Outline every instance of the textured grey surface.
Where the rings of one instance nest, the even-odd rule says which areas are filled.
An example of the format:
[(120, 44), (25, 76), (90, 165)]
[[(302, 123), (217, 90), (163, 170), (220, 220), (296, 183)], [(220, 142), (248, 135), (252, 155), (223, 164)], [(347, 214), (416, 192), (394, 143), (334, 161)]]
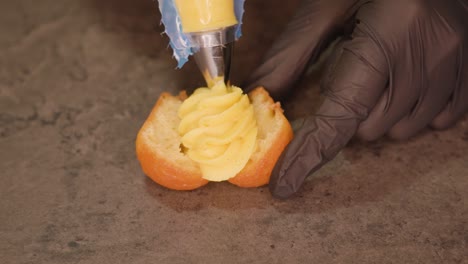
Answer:
[[(309, 263), (468, 263), (468, 120), (463, 120), (452, 129), (441, 132), (427, 132), (407, 142), (380, 141), (372, 144), (353, 142), (333, 161), (309, 179), (300, 193), (288, 201), (273, 200), (267, 188), (241, 189), (226, 183), (212, 184), (192, 192), (169, 191), (153, 183), (142, 174), (134, 153), (134, 140), (137, 132), (161, 92), (195, 88), (203, 82), (192, 62), (177, 72), (165, 37), (159, 35), (157, 4), (149, 0), (41, 1), (0, 1), (0, 256), (2, 263)], [(239, 83), (258, 62), (264, 47), (271, 43), (277, 30), (282, 28), (296, 1), (290, 1), (288, 6), (273, 8), (265, 1), (248, 1), (244, 38), (238, 43), (234, 65), (234, 82)], [(288, 117), (295, 120), (313, 109), (318, 101), (317, 74), (305, 76), (298, 92), (284, 104)], [(285, 1), (268, 1), (277, 6)]]

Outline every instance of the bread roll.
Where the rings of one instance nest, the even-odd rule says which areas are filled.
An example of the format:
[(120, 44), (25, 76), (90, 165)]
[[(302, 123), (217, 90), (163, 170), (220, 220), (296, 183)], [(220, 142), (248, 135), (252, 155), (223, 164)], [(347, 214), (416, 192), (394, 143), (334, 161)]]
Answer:
[[(181, 138), (177, 130), (180, 122), (178, 111), (182, 103), (187, 97), (186, 92), (181, 92), (177, 97), (167, 93), (162, 94), (138, 133), (136, 141), (136, 153), (141, 166), (144, 173), (157, 183), (170, 189), (179, 190), (191, 190), (201, 187), (209, 182), (203, 178), (198, 164), (189, 158), (182, 149)], [(241, 187), (257, 187), (267, 184), (274, 166), (283, 150), (293, 137), (293, 133), (290, 124), (283, 114), (283, 111), (279, 103), (275, 103), (264, 88), (260, 87), (247, 94), (253, 106), (258, 129), (256, 150), (251, 156), (245, 167), (234, 177), (227, 181)]]

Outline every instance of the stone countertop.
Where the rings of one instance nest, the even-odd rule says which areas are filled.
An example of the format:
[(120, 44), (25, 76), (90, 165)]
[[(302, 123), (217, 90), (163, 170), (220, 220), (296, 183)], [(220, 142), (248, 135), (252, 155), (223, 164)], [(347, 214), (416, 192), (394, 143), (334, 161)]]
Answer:
[[(406, 142), (379, 141), (372, 143), (352, 142), (331, 162), (307, 180), (301, 192), (289, 200), (273, 200), (267, 188), (241, 189), (227, 183), (212, 183), (196, 191), (176, 192), (162, 188), (144, 176), (135, 157), (134, 142), (137, 132), (161, 92), (195, 88), (203, 83), (193, 62), (176, 71), (166, 37), (159, 34), (162, 30), (155, 1), (133, 0), (0, 1), (0, 168), (2, 181), (0, 188), (0, 263), (46, 263), (361, 263), (467, 263), (468, 223), (468, 122), (466, 118), (449, 130), (440, 132), (428, 131)], [(238, 43), (233, 68), (234, 83), (240, 83), (258, 62), (265, 49), (284, 25), (297, 2), (271, 1), (248, 1), (243, 38)], [(302, 117), (315, 108), (319, 101), (317, 81), (319, 74), (312, 72), (304, 77), (297, 92), (283, 104), (288, 117), (292, 120)]]

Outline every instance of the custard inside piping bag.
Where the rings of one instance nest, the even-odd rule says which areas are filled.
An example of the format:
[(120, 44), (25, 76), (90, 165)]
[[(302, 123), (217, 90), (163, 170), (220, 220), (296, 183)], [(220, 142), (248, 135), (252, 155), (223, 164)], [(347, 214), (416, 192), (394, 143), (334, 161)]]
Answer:
[[(224, 20), (220, 25), (227, 23), (235, 26), (235, 40), (239, 39), (242, 34), (241, 30), (242, 18), (244, 11), (244, 4), (245, 0), (159, 0), (159, 8), (162, 15), (162, 22), (165, 28), (165, 33), (170, 37), (170, 45), (173, 51), (173, 55), (178, 64), (176, 68), (181, 68), (187, 62), (190, 55), (194, 54), (198, 48), (196, 44), (191, 42), (185, 32), (198, 29), (205, 25), (207, 30), (210, 30), (209, 26), (217, 25), (216, 21), (208, 21), (207, 18), (216, 20), (217, 17)], [(229, 10), (233, 8), (235, 17), (230, 17)], [(181, 15), (184, 16), (184, 24), (182, 20)], [(197, 23), (196, 19), (201, 20)], [(186, 28), (182, 25), (185, 24)]]

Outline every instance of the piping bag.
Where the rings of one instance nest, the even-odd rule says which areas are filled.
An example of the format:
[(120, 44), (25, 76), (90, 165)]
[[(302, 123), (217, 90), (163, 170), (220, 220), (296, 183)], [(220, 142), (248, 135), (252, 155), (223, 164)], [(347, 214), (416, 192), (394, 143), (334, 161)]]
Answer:
[(230, 85), (230, 79), (231, 59), (235, 41), (241, 37), (241, 26), (245, 0), (159, 0), (159, 8), (162, 15), (162, 22), (165, 27), (165, 33), (170, 37), (170, 45), (173, 51), (173, 55), (178, 64), (176, 68), (182, 68), (184, 64), (188, 61), (189, 56), (193, 55), (197, 65), (203, 76), (208, 86), (211, 87), (222, 79), (228, 85)]

